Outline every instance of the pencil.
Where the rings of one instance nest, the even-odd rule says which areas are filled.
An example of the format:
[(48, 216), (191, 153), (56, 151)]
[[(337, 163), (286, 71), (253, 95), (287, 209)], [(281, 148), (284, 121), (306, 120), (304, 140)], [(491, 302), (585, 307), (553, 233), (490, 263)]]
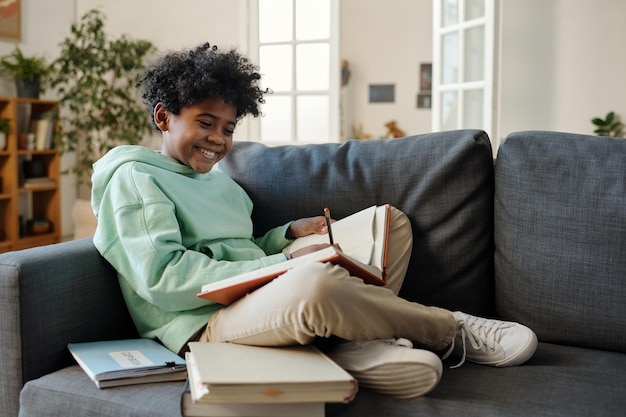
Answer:
[(331, 219), (330, 212), (328, 208), (324, 208), (324, 215), (326, 222), (328, 232), (329, 240), (331, 245), (334, 245), (333, 234), (332, 236)]

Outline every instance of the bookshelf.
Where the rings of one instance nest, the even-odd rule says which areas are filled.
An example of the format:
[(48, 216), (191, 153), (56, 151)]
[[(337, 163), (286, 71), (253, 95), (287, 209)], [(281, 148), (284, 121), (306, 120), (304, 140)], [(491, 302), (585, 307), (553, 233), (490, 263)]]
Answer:
[(57, 101), (10, 97), (0, 97), (0, 117), (11, 119), (11, 133), (7, 136), (6, 147), (0, 150), (0, 253), (15, 250), (60, 242), (60, 160), (58, 151), (54, 146), (51, 136), (57, 124), (50, 116), (56, 105)]

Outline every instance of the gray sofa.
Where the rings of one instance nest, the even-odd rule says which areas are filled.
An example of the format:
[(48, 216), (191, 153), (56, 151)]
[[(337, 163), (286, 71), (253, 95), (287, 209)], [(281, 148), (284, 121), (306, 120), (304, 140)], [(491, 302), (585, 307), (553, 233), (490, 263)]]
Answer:
[[(296, 217), (316, 215), (327, 205), (338, 218), (372, 204), (392, 203), (410, 216), (414, 235), (413, 254), (401, 295), (408, 299), (485, 316), (495, 316), (520, 322), (536, 330), (540, 343), (535, 356), (523, 366), (498, 369), (468, 363), (457, 369), (449, 369), (458, 359), (446, 359), (441, 384), (426, 397), (402, 401), (361, 390), (353, 403), (326, 405), (326, 416), (624, 416), (626, 405), (626, 140), (549, 132), (522, 132), (510, 135), (499, 149), (495, 165), (489, 140), (483, 132), (466, 130), (430, 134), (398, 139), (270, 148), (256, 143), (237, 143), (231, 155), (220, 165), (246, 189), (255, 203), (254, 218), (258, 233)], [(9, 416), (55, 416), (179, 416), (182, 383), (161, 383), (99, 390), (73, 362), (66, 349), (66, 343), (136, 336), (119, 290), (114, 270), (97, 253), (90, 238), (0, 255), (0, 411)]]

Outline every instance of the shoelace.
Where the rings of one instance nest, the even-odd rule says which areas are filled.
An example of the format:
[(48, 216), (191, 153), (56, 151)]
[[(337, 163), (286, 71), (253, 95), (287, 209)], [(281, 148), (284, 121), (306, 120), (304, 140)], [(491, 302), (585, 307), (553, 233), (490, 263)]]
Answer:
[[(476, 350), (483, 348), (489, 349), (490, 352), (494, 352), (497, 341), (500, 337), (499, 333), (505, 323), (495, 320), (490, 320), (466, 316), (466, 319), (457, 321), (459, 335), (462, 341), (462, 357), (460, 362), (456, 365), (449, 367), (452, 369), (458, 368), (464, 364), (467, 352), (466, 345), (468, 339), (472, 347)], [(456, 336), (452, 341), (451, 345), (447, 352), (443, 355), (442, 359), (446, 359), (454, 351)]]
[(409, 348), (413, 348), (413, 345), (411, 341), (407, 339), (403, 338), (397, 338), (395, 339), (389, 339), (388, 338), (387, 343), (399, 346), (401, 346)]

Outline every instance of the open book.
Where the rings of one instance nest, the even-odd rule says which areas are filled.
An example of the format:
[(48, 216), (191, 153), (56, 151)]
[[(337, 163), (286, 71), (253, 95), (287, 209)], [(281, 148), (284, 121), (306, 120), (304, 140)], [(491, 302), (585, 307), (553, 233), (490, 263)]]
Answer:
[[(332, 224), (332, 231), (335, 242), (339, 244), (341, 250), (330, 247), (296, 258), (204, 285), (196, 296), (226, 305), (231, 304), (246, 294), (255, 290), (292, 268), (310, 262), (328, 262), (340, 265), (349, 271), (351, 275), (361, 277), (366, 283), (383, 286), (386, 282), (386, 269), (390, 215), (390, 204), (381, 206), (373, 206), (346, 217)], [(291, 252), (309, 245), (319, 243), (328, 243), (328, 234), (320, 235), (315, 234), (296, 239), (283, 252)]]
[[(190, 342), (187, 360), (191, 400), (195, 403), (226, 404), (272, 404), (346, 402), (351, 401), (357, 393), (358, 385), (353, 377), (325, 355), (311, 345), (280, 347), (264, 347), (215, 342)], [(298, 411), (296, 407), (291, 411)]]

